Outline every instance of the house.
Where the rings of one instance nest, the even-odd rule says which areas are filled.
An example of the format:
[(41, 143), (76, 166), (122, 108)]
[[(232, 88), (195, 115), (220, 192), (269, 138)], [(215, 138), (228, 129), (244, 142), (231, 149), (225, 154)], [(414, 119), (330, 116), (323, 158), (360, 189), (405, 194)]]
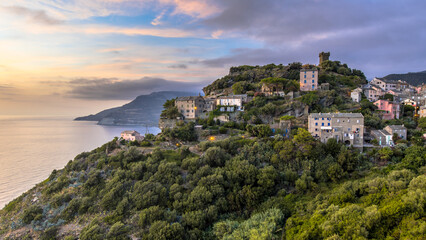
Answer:
[(372, 102), (376, 101), (382, 96), (385, 94), (385, 91), (384, 91), (379, 87), (375, 85), (371, 84), (368, 84), (363, 87), (364, 91), (364, 95), (366, 96), (368, 100)]
[(377, 140), (379, 145), (382, 146), (393, 146), (394, 144), (392, 138), (392, 134), (391, 134), (385, 130), (372, 130), (371, 133), (372, 136)]
[(395, 144), (393, 141), (393, 137), (395, 134), (399, 137), (398, 138), (406, 140), (407, 136), (407, 129), (402, 125), (388, 125), (382, 130), (375, 130), (371, 131), (371, 135), (375, 137), (375, 138), (378, 142), (380, 146), (394, 146)]
[(413, 100), (408, 98), (409, 99), (406, 99), (401, 102), (403, 105), (407, 105), (416, 107), (417, 106), (417, 102)]
[(385, 130), (391, 134), (393, 136), (395, 133), (398, 137), (399, 138), (405, 140), (407, 139), (407, 128), (403, 125), (389, 125), (384, 128), (384, 130)]
[(318, 88), (318, 90), (322, 91), (326, 91), (330, 90), (330, 84), (328, 83), (322, 83)]
[(140, 135), (140, 133), (134, 130), (128, 130), (121, 132), (121, 138), (127, 141), (140, 141), (144, 139), (144, 137)]
[(379, 78), (375, 77), (370, 83), (375, 85), (381, 88), (385, 92), (390, 90), (397, 89), (397, 86), (398, 82), (393, 80), (389, 80), (384, 78)]
[(210, 112), (216, 109), (216, 98), (204, 98), (205, 102), (204, 109), (206, 112)]
[(284, 87), (280, 84), (264, 83), (263, 82), (261, 89), (262, 94), (266, 96), (284, 96), (285, 94), (283, 88)]
[(301, 69), (300, 72), (300, 90), (303, 91), (314, 91), (318, 90), (318, 72), (320, 72), (316, 69)]
[(186, 97), (180, 97), (175, 100), (175, 105), (178, 109), (179, 112), (183, 115), (184, 119), (195, 119), (199, 117), (204, 114), (207, 110), (208, 106), (204, 98), (200, 96), (188, 96)]
[(329, 139), (333, 138), (348, 145), (352, 145), (355, 147), (363, 147), (364, 123), (364, 116), (360, 113), (311, 113), (308, 118), (308, 130), (314, 137), (319, 139), (323, 142), (327, 142)]
[(225, 112), (243, 111), (243, 101), (244, 97), (241, 95), (232, 95), (230, 96), (224, 96), (217, 98), (216, 103), (219, 108), (220, 111)]
[(352, 101), (356, 102), (360, 102), (361, 101), (362, 93), (361, 95), (362, 91), (362, 89), (361, 88), (358, 88), (354, 89), (351, 93), (351, 95)]
[(426, 117), (426, 106), (421, 106), (419, 110), (419, 116), (422, 117)]
[(373, 103), (379, 108), (377, 109), (383, 111), (382, 115), (382, 119), (387, 120), (395, 119), (399, 119), (400, 115), (400, 105), (397, 103), (387, 100), (378, 100)]

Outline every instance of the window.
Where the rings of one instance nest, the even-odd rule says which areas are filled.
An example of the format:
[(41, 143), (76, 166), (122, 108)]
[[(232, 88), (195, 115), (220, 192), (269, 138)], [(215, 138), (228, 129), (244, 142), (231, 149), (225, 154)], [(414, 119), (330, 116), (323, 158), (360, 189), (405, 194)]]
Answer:
[(348, 128), (348, 131), (351, 131), (351, 128)]
[(315, 131), (318, 131), (317, 127), (316, 129), (315, 127)]
[(357, 123), (359, 123), (359, 120), (357, 120)]
[(318, 126), (318, 123), (316, 121), (315, 126)]
[(305, 81), (304, 79), (304, 83), (307, 83), (306, 79)]
[(321, 126), (324, 126), (324, 123), (322, 123)]
[(316, 88), (315, 87), (315, 85), (312, 85), (312, 89)]
[(328, 126), (330, 126), (330, 123), (328, 123)]
[(321, 119), (324, 120), (324, 118)]
[(318, 120), (318, 118), (315, 118), (315, 120)]
[(340, 121), (340, 119), (337, 119), (338, 124)]
[(313, 78), (316, 76), (313, 74), (312, 77)]
[(315, 80), (312, 80), (312, 83), (315, 83)]
[(350, 119), (348, 119), (348, 123), (350, 123)]
[(306, 75), (304, 75), (304, 78), (306, 78)]

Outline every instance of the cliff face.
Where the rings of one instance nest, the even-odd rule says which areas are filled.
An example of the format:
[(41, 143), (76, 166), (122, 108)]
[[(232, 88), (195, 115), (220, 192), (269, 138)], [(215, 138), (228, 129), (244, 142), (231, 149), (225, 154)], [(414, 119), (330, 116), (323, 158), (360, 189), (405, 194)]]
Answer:
[(155, 92), (148, 95), (141, 95), (131, 102), (120, 107), (113, 108), (102, 111), (96, 114), (77, 118), (74, 120), (81, 121), (97, 121), (101, 125), (142, 125), (157, 126), (160, 115), (163, 109), (163, 105), (166, 100), (178, 97), (196, 95), (196, 93), (184, 92), (165, 91), (161, 92)]

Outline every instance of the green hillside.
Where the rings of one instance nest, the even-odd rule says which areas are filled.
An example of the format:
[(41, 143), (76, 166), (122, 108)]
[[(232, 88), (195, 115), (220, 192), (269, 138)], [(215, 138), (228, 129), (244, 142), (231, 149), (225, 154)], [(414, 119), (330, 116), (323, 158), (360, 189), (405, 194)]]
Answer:
[(412, 72), (404, 74), (390, 74), (384, 77), (385, 78), (391, 80), (401, 80), (405, 81), (411, 85), (416, 86), (423, 85), (421, 84), (426, 84), (426, 71), (421, 71), (423, 72)]
[[(315, 141), (307, 131), (302, 129), (293, 132), (291, 139), (260, 137), (261, 131), (253, 132), (257, 137), (247, 138), (240, 135), (223, 140), (211, 142), (191, 143), (182, 141), (194, 130), (191, 124), (150, 138), (150, 142), (163, 148), (129, 147), (113, 141), (89, 153), (82, 153), (61, 170), (52, 172), (49, 178), (7, 205), (0, 213), (0, 235), (6, 239), (121, 239), (139, 238), (146, 239), (422, 239), (426, 233), (425, 211), (426, 197), (425, 172), (426, 150), (421, 142), (410, 147), (402, 143), (393, 149), (371, 150), (364, 154), (331, 140), (326, 144)], [(178, 140), (186, 145), (174, 150), (161, 144)]]

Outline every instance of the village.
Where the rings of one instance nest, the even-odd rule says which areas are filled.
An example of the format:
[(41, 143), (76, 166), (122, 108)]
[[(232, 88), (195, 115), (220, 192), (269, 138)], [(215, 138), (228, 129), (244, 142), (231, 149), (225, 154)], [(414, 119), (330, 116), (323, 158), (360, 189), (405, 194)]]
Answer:
[[(236, 94), (229, 89), (209, 93), (205, 96), (195, 96), (179, 97), (174, 100), (174, 105), (178, 113), (172, 118), (162, 117), (159, 122), (159, 126), (162, 130), (175, 127), (178, 122), (199, 122), (196, 120), (213, 118), (214, 121), (224, 123), (241, 121), (241, 113), (245, 111), (245, 106), (257, 97), (273, 97), (290, 101), (298, 98), (307, 93), (315, 94), (330, 91), (330, 84), (326, 82), (320, 83), (319, 76), (321, 63), (329, 60), (330, 53), (320, 52), (319, 57), (319, 65), (306, 65), (300, 69), (297, 89), (291, 86), (288, 90), (282, 82), (266, 79), (262, 80), (260, 88), (243, 94)], [(332, 138), (347, 145), (357, 148), (394, 146), (396, 140), (407, 140), (407, 128), (403, 125), (388, 125), (381, 129), (366, 128), (364, 124), (364, 117), (362, 113), (349, 111), (321, 112), (314, 112), (306, 105), (301, 107), (293, 109), (279, 118), (273, 118), (266, 121), (273, 133), (279, 133), (286, 137), (298, 119), (297, 127), (303, 126), (317, 139), (324, 143)], [(412, 118), (426, 117), (426, 85), (413, 86), (402, 80), (391, 80), (375, 77), (372, 81), (359, 85), (347, 93), (347, 97), (355, 104), (360, 103), (362, 99), (366, 99), (377, 107), (376, 111), (382, 120), (389, 120), (400, 119), (406, 106), (410, 106), (414, 109)], [(144, 137), (136, 131), (126, 131), (121, 134), (122, 139), (130, 141), (141, 141)], [(195, 125), (195, 129), (199, 132), (203, 129), (203, 125)]]

